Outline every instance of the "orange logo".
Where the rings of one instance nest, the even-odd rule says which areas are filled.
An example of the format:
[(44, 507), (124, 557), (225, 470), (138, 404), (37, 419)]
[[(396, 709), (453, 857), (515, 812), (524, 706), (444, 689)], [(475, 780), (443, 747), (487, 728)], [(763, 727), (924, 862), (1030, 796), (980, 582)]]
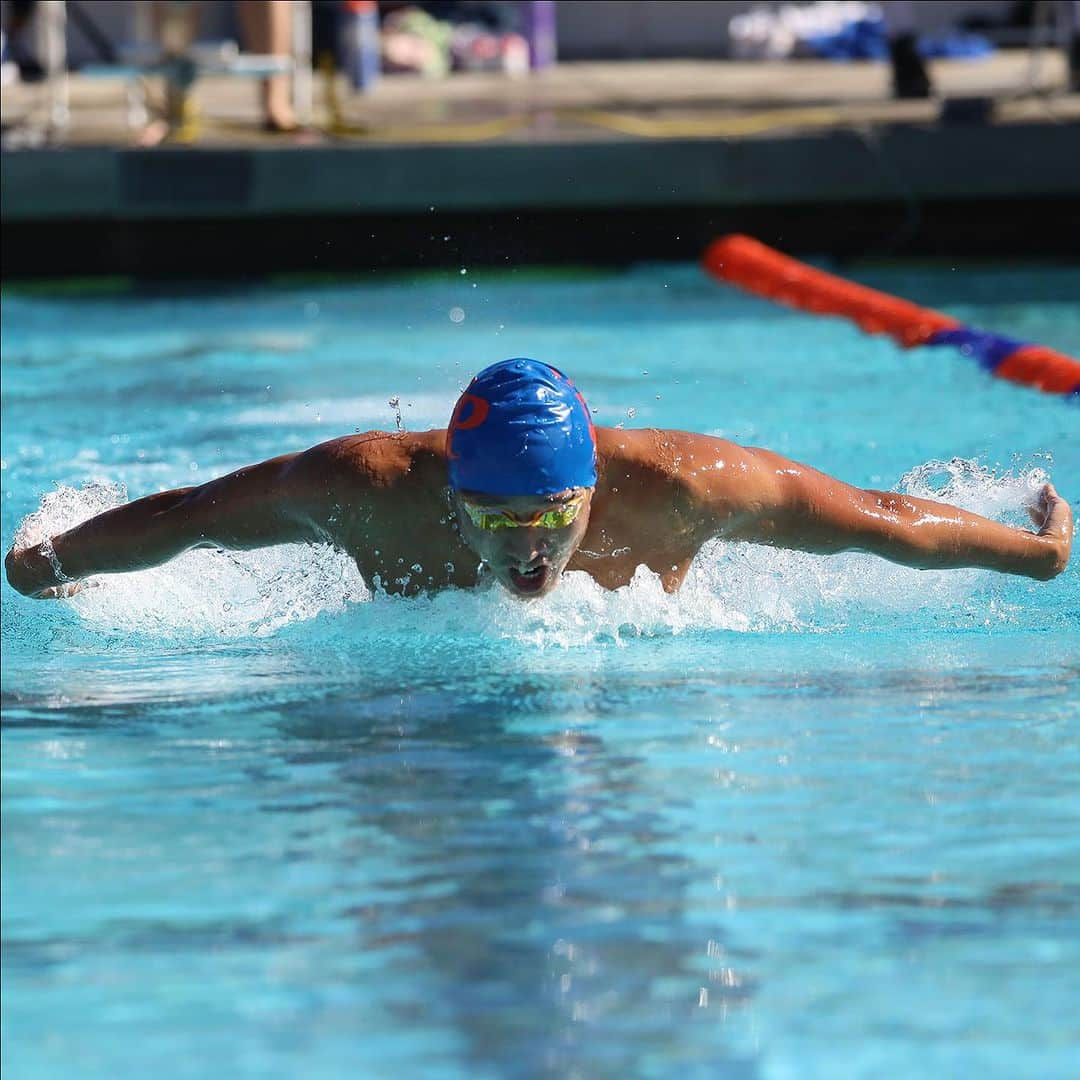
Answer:
[[(464, 393), (456, 406), (450, 425), (452, 430), (461, 431), (473, 429), (481, 425), (487, 418), (490, 406), (488, 401), (474, 394)], [(472, 405), (472, 410), (466, 418), (462, 415), (468, 405)]]
[[(490, 410), (490, 405), (488, 401), (474, 394), (464, 393), (459, 400), (456, 406), (447, 431), (446, 446), (447, 458), (456, 459), (460, 456), (455, 454), (452, 447), (454, 432), (473, 429), (480, 426), (486, 419)], [(470, 405), (471, 409), (467, 417), (462, 415)]]

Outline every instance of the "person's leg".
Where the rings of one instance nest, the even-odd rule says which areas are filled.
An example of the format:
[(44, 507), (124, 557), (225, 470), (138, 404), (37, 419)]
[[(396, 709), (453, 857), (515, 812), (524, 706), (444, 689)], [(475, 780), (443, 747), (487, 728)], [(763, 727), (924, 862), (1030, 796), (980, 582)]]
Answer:
[(4, 30), (7, 37), (7, 58), (16, 64), (20, 78), (26, 82), (38, 82), (45, 78), (45, 70), (35, 55), (33, 50), (26, 40), (36, 4), (36, 0), (11, 0), (7, 6)]
[(1071, 93), (1080, 93), (1080, 0), (1071, 0), (1064, 15), (1069, 21), (1068, 72), (1068, 87)]
[(136, 140), (137, 145), (144, 147), (155, 146), (193, 126), (191, 112), (190, 91), (194, 78), (194, 67), (188, 53), (197, 31), (199, 12), (199, 3), (180, 0), (156, 0), (152, 9), (153, 34), (160, 47), (162, 60), (170, 67), (165, 77), (164, 115), (154, 119), (141, 131)]
[(901, 99), (926, 98), (931, 94), (931, 83), (924, 64), (917, 50), (917, 41), (913, 23), (913, 4), (908, 0), (890, 0), (881, 5), (887, 33), (892, 71), (893, 96)]
[[(292, 19), (291, 0), (237, 0), (236, 9), (246, 47), (257, 54), (288, 57), (291, 53), (292, 41)], [(287, 131), (295, 129), (297, 124), (291, 101), (291, 80), (287, 72), (270, 76), (261, 82), (261, 98), (265, 125), (272, 130)]]

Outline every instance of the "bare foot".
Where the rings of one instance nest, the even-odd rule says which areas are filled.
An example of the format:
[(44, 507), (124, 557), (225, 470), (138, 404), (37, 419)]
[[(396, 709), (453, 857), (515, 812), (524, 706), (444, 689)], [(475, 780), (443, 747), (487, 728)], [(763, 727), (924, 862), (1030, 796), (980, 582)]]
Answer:
[(167, 140), (172, 132), (172, 126), (164, 119), (157, 119), (152, 121), (141, 130), (135, 140), (135, 146), (142, 148), (150, 148), (158, 146)]
[(290, 107), (286, 106), (270, 107), (266, 111), (264, 125), (267, 130), (279, 132), (291, 132), (298, 129), (299, 125), (295, 115)]
[(262, 129), (269, 134), (288, 136), (292, 142), (300, 144), (309, 144), (321, 141), (321, 134), (315, 129), (298, 121), (291, 109), (267, 113)]

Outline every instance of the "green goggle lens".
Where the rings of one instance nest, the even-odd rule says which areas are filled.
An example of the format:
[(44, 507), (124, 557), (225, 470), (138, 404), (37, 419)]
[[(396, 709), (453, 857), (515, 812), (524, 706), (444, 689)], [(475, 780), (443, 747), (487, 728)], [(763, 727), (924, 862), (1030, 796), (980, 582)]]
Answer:
[(506, 512), (474, 507), (466, 503), (464, 508), (473, 524), (481, 530), (494, 532), (506, 529), (521, 527), (538, 527), (552, 529), (560, 529), (572, 524), (580, 512), (581, 502), (575, 502), (566, 506), (539, 513), (528, 521), (520, 521)]

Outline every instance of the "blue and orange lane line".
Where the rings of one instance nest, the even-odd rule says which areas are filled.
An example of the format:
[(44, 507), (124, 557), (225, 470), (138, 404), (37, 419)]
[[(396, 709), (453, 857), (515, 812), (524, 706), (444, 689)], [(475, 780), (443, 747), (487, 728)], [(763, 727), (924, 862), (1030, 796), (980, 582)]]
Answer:
[(955, 347), (995, 377), (1080, 400), (1080, 362), (1054, 349), (966, 326), (950, 316), (823, 271), (781, 253), (748, 236), (730, 233), (711, 243), (702, 259), (708, 274), (758, 295), (806, 312), (847, 318), (869, 334), (886, 333), (903, 348), (944, 345)]

